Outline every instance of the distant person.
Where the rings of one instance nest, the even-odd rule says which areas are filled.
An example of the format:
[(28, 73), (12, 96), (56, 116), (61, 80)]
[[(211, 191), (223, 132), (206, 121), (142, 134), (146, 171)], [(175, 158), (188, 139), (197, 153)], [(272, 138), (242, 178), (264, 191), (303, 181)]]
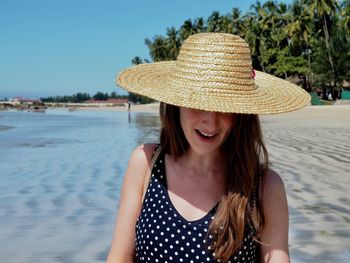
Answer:
[(130, 112), (131, 108), (131, 103), (132, 102), (128, 101), (128, 112)]
[(201, 33), (190, 36), (183, 44), (177, 60), (140, 65), (123, 71), (117, 77), (117, 84), (128, 90), (160, 101), (160, 116), (162, 127), (159, 144), (144, 144), (137, 147), (131, 155), (124, 180), (114, 236), (107, 262), (259, 262), (284, 263), (289, 262), (288, 235), (288, 208), (284, 186), (280, 176), (269, 168), (268, 155), (263, 140), (258, 114), (276, 114), (300, 109), (309, 103), (311, 96), (294, 84), (261, 72), (253, 71), (248, 43), (236, 35), (217, 33)]
[(328, 94), (328, 100), (332, 100), (332, 93), (330, 91)]

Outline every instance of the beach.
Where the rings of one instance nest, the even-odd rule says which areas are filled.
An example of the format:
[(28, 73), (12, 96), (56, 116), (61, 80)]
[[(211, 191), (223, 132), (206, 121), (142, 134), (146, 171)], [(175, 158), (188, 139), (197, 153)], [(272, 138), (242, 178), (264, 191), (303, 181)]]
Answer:
[[(132, 105), (130, 114), (125, 107), (115, 107), (87, 109), (76, 109), (71, 112), (67, 109), (49, 110), (45, 113), (0, 112), (0, 143), (0, 206), (0, 255), (3, 262), (104, 262), (111, 240), (122, 180), (129, 156), (133, 148), (141, 142), (157, 142), (159, 130), (158, 103), (150, 105)], [(350, 148), (350, 104), (337, 106), (309, 106), (299, 111), (279, 115), (261, 116), (262, 127), (272, 167), (284, 180), (289, 206), (290, 220), (290, 235), (289, 239), (291, 259), (294, 263), (309, 262), (348, 262), (350, 255)]]
[(263, 128), (273, 169), (279, 173), (284, 181), (289, 204), (290, 218), (290, 250), (293, 262), (348, 262), (350, 255), (350, 200), (349, 196), (350, 186), (350, 139), (349, 135), (350, 127), (350, 105), (340, 105), (338, 106), (310, 106), (300, 111), (274, 116), (262, 117)]
[[(152, 102), (154, 103), (146, 104), (131, 104), (130, 108), (130, 112), (148, 113), (153, 114), (158, 114), (159, 112), (159, 107), (160, 103), (158, 102)], [(128, 108), (125, 104), (125, 106), (106, 106), (102, 104), (101, 105), (93, 106), (78, 107), (77, 110), (86, 110), (109, 111), (128, 112)]]

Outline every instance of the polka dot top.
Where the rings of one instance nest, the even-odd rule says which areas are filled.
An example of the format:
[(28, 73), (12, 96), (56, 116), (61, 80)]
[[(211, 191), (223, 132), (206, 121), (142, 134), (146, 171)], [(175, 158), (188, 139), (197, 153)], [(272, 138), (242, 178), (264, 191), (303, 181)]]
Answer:
[[(164, 155), (162, 151), (153, 167), (148, 188), (145, 196), (140, 215), (137, 220), (135, 244), (136, 248), (136, 262), (197, 262), (217, 262), (213, 256), (213, 252), (210, 251), (211, 235), (207, 235), (208, 228), (215, 215), (216, 206), (206, 215), (198, 220), (192, 221), (188, 221), (181, 216), (173, 205), (168, 194), (166, 180)], [(240, 249), (232, 257), (228, 262), (253, 263), (258, 263), (258, 245), (253, 239), (253, 231), (254, 230), (246, 231), (246, 235)]]

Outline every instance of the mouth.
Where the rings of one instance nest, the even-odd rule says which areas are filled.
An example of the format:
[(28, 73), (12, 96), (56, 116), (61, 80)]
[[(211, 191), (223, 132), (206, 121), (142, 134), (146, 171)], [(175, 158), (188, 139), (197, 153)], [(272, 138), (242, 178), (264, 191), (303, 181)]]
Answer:
[(197, 136), (198, 134), (200, 138), (206, 141), (210, 141), (214, 140), (215, 136), (216, 138), (217, 133), (212, 133), (206, 132), (196, 129), (195, 129)]

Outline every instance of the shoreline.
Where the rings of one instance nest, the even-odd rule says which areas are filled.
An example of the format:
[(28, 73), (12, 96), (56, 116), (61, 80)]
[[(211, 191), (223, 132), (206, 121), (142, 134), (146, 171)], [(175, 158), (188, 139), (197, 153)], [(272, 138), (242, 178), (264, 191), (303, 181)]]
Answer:
[(127, 112), (134, 112), (153, 113), (158, 114), (159, 112), (159, 107), (160, 103), (158, 102), (153, 102), (155, 103), (145, 104), (137, 104), (131, 105), (130, 110), (131, 111), (128, 111), (128, 106), (118, 106), (120, 105), (114, 106), (116, 105), (108, 106), (105, 105), (89, 106), (78, 107), (74, 109), (76, 110), (90, 110), (95, 111), (93, 110), (100, 111), (110, 111)]
[[(0, 102), (0, 112), (10, 110), (26, 111), (26, 110), (34, 112), (45, 112), (45, 110), (57, 109), (61, 109), (71, 111), (89, 110), (94, 111), (107, 111), (130, 112), (141, 112), (148, 113), (159, 114), (159, 102), (155, 102), (148, 104), (132, 104), (129, 111), (127, 104), (116, 104), (100, 103), (96, 104), (78, 103), (45, 103), (42, 105), (37, 107), (33, 105), (27, 104), (12, 104)], [(345, 112), (350, 110), (350, 104), (335, 104), (333, 105), (309, 105), (304, 108), (300, 110), (285, 113), (281, 114), (275, 114), (259, 115), (263, 119), (267, 117), (281, 116), (285, 117), (294, 116), (299, 116), (303, 117), (305, 113), (315, 116), (319, 115), (320, 113), (324, 114), (326, 112), (336, 111)], [(329, 114), (327, 114), (323, 117), (329, 117)], [(347, 117), (345, 116), (339, 116), (342, 117)]]
[[(8, 103), (0, 102), (0, 112), (10, 110), (26, 111), (39, 112), (45, 112), (45, 110), (56, 109), (65, 109), (69, 111), (87, 110), (100, 111), (109, 111), (128, 112), (128, 104), (121, 104), (99, 103), (94, 104), (88, 103), (44, 103), (40, 105), (26, 104), (22, 104)], [(159, 102), (156, 102), (148, 104), (132, 104), (130, 108), (130, 112), (159, 113)]]

